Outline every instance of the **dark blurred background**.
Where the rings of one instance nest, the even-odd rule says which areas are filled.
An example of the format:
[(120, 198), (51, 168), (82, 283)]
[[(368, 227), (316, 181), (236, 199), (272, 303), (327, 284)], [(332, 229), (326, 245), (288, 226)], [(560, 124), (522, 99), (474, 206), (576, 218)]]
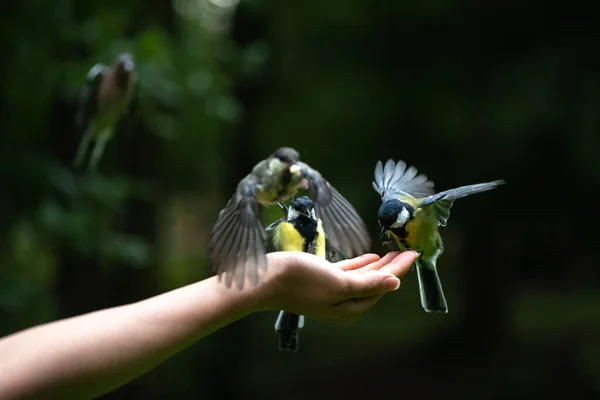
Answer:
[[(375, 251), (383, 255), (375, 214), (381, 201), (370, 186), (377, 159), (404, 159), (434, 180), (438, 190), (502, 178), (509, 183), (498, 190), (456, 201), (448, 226), (441, 230), (447, 249), (438, 262), (450, 309), (448, 315), (430, 315), (421, 310), (415, 273), (407, 274), (399, 291), (390, 294), (353, 325), (339, 326), (308, 319), (296, 355), (278, 353), (273, 325), (276, 313), (253, 314), (196, 343), (144, 376), (102, 398), (113, 399), (349, 398), (534, 398), (594, 398), (600, 394), (600, 278), (595, 245), (600, 172), (600, 74), (597, 14), (566, 2), (375, 2), (364, 0), (297, 1), (233, 0), (7, 2), (0, 4), (0, 39), (4, 55), (0, 70), (0, 334), (4, 335), (33, 325), (102, 308), (135, 301), (211, 276), (207, 245), (211, 226), (241, 177), (278, 146), (293, 146), (354, 204), (372, 230)], [(131, 123), (110, 142), (95, 177), (73, 172), (71, 164), (79, 138), (73, 123), (78, 94), (89, 68), (96, 62), (110, 63), (119, 51), (134, 53), (140, 77), (139, 103)]]

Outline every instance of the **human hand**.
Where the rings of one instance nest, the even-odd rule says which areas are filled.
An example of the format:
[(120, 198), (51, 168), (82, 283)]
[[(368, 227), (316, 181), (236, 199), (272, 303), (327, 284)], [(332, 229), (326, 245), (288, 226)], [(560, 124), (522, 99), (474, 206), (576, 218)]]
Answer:
[(398, 289), (401, 277), (408, 271), (417, 257), (417, 253), (413, 251), (392, 252), (381, 258), (375, 254), (369, 254), (336, 263), (331, 263), (317, 256), (300, 252), (276, 252), (267, 254), (269, 267), (266, 273), (261, 279), (258, 289), (262, 292), (260, 308), (264, 310), (284, 310), (314, 318), (340, 323), (348, 323), (355, 320), (376, 303), (385, 293)]
[(219, 283), (216, 276), (140, 301), (38, 326), (0, 339), (0, 398), (96, 398), (142, 374), (197, 340), (255, 311), (264, 310), (284, 310), (315, 318), (344, 323), (353, 321), (372, 306), (387, 292), (399, 288), (399, 280), (410, 268), (416, 257), (415, 252), (391, 253), (381, 258), (373, 253), (332, 264), (317, 256), (299, 252), (268, 253), (269, 268), (262, 274), (258, 286), (246, 285), (242, 290)]

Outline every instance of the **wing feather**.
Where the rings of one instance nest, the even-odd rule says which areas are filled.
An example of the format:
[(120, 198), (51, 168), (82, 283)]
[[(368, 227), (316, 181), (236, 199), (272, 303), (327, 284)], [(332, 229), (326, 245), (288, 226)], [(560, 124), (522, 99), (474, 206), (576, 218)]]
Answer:
[(384, 168), (381, 160), (376, 163), (374, 176), (375, 180), (372, 183), (374, 190), (378, 192), (384, 202), (385, 201), (403, 195), (409, 195), (413, 197), (425, 197), (434, 194), (434, 182), (428, 180), (426, 175), (417, 173), (419, 172), (413, 165), (407, 168), (407, 164), (400, 159), (397, 163), (390, 159), (386, 163)]
[(79, 102), (75, 120), (77, 131), (81, 135), (86, 131), (90, 120), (96, 113), (98, 104), (97, 100), (100, 84), (106, 72), (107, 68), (105, 64), (99, 63), (93, 66), (88, 72), (85, 85), (82, 89), (79, 96)]
[(448, 220), (450, 215), (450, 210), (455, 200), (474, 194), (485, 192), (493, 189), (505, 183), (503, 179), (490, 182), (463, 186), (434, 194), (425, 198), (420, 205), (422, 207), (433, 206), (435, 210), (437, 222), (438, 226), (446, 226)]
[[(334, 187), (333, 192), (331, 204), (332, 204), (332, 209), (337, 209), (338, 218), (345, 222), (345, 229), (342, 230), (342, 234), (345, 235), (345, 242), (352, 244), (352, 250), (351, 252), (346, 249), (341, 248), (341, 250), (348, 254), (361, 255), (369, 251), (370, 247), (370, 238), (366, 227), (361, 219), (356, 212), (352, 213), (343, 213), (351, 206)], [(360, 242), (360, 238), (366, 238), (369, 240)], [(344, 239), (340, 242), (344, 243)]]
[(230, 287), (234, 280), (239, 288), (243, 288), (246, 276), (254, 286), (258, 283), (258, 270), (264, 270), (268, 264), (265, 256), (264, 241), (265, 235), (264, 227), (260, 221), (260, 208), (255, 196), (256, 190), (255, 180), (251, 175), (241, 181), (236, 192), (228, 202), (224, 209), (220, 213), (211, 233), (211, 257), (214, 271), (219, 275), (220, 280), (224, 274), (226, 286)]
[(354, 257), (368, 252), (370, 248), (371, 242), (366, 226), (363, 221), (354, 208), (338, 191), (323, 178), (321, 174), (304, 163), (298, 163), (302, 168), (302, 172), (305, 179), (307, 179), (310, 196), (313, 200), (317, 217), (322, 220), (324, 229), (327, 233), (333, 246), (339, 249), (349, 256)]

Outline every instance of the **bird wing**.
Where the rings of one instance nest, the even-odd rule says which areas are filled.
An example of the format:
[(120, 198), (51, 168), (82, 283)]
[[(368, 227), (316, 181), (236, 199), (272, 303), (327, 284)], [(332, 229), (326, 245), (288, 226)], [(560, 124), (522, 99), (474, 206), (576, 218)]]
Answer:
[(256, 199), (256, 180), (253, 175), (249, 175), (240, 182), (236, 191), (219, 215), (211, 233), (211, 257), (213, 264), (213, 270), (217, 272), (220, 279), (224, 273), (226, 284), (229, 288), (235, 278), (237, 286), (242, 289), (247, 275), (254, 286), (258, 283), (258, 269), (264, 270), (267, 266), (264, 244), (266, 235), (264, 226), (260, 220), (260, 207)]
[(440, 226), (446, 226), (448, 220), (450, 215), (450, 210), (455, 200), (474, 194), (492, 190), (506, 182), (503, 180), (496, 180), (496, 181), (459, 187), (428, 196), (421, 202), (420, 206), (425, 207), (430, 206), (434, 207), (437, 223)]
[(321, 174), (304, 163), (300, 162), (296, 163), (302, 168), (302, 174), (308, 183), (309, 196), (313, 199), (316, 216), (322, 220), (324, 229), (327, 233), (332, 245), (351, 257), (361, 255), (369, 251), (371, 242), (367, 229), (363, 221), (354, 208), (332, 185), (323, 178)]
[(97, 104), (99, 87), (107, 69), (106, 64), (98, 63), (93, 66), (88, 72), (86, 79), (86, 83), (80, 93), (78, 108), (76, 115), (76, 126), (79, 134), (83, 134), (86, 130), (90, 119), (96, 114), (98, 103)]
[(131, 130), (134, 120), (135, 113), (138, 108), (140, 104), (139, 94), (140, 90), (140, 86), (137, 83), (136, 73), (131, 73), (130, 76), (131, 81), (130, 81), (127, 94), (127, 100), (124, 106), (122, 114), (122, 118), (119, 119), (116, 125), (115, 131), (129, 133)]
[(382, 161), (377, 161), (375, 169), (373, 187), (380, 195), (383, 201), (389, 200), (404, 195), (409, 195), (413, 197), (425, 197), (434, 194), (434, 182), (427, 179), (426, 175), (418, 173), (418, 170), (413, 166), (408, 167), (404, 161), (400, 160), (397, 163), (390, 159), (386, 163), (384, 168)]

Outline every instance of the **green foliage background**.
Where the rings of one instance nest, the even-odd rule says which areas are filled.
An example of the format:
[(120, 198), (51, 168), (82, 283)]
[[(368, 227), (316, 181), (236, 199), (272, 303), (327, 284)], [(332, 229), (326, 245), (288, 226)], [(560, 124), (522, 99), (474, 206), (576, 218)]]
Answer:
[[(4, 1), (0, 7), (0, 40), (5, 58), (0, 67), (0, 332), (7, 334), (33, 325), (110, 306), (136, 301), (211, 276), (207, 245), (211, 224), (244, 173), (279, 146), (293, 146), (353, 203), (373, 231), (374, 250), (382, 254), (375, 215), (380, 200), (370, 186), (375, 161), (392, 157), (413, 164), (435, 181), (439, 190), (503, 177), (509, 184), (494, 192), (456, 202), (443, 234), (447, 248), (439, 263), (450, 308), (448, 316), (428, 315), (420, 308), (415, 274), (407, 274), (399, 291), (389, 295), (356, 323), (342, 327), (309, 320), (301, 333), (301, 351), (293, 356), (277, 353), (273, 324), (276, 314), (257, 314), (230, 325), (184, 351), (143, 377), (104, 398), (190, 399), (343, 397), (347, 399), (377, 396), (497, 398), (570, 395), (585, 399), (600, 395), (600, 273), (594, 247), (597, 243), (595, 205), (599, 186), (600, 75), (595, 14), (580, 7), (557, 2), (479, 2), (375, 3), (364, 0), (283, 2), (206, 0), (81, 2), (57, 0), (45, 2)], [(108, 63), (122, 50), (134, 52), (140, 76), (140, 104), (130, 125), (108, 145), (97, 177), (76, 173), (69, 167), (79, 138), (73, 125), (77, 96), (89, 68), (96, 62)], [(276, 217), (277, 209), (265, 212), (265, 222)]]

